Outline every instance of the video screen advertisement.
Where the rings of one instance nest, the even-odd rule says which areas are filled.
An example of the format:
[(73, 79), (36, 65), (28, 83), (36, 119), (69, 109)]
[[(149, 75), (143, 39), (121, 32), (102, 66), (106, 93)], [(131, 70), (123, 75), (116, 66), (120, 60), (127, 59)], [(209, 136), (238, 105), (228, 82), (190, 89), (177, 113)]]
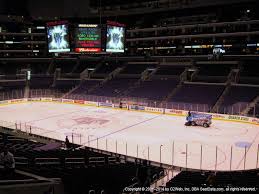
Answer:
[(56, 22), (51, 22), (47, 23), (47, 31), (48, 45), (48, 49), (50, 53), (61, 52), (70, 52), (70, 46), (69, 35), (68, 22), (64, 21), (54, 21)]
[(75, 52), (79, 52), (80, 53), (85, 52), (96, 53), (101, 52), (101, 46), (102, 48), (101, 39), (101, 28), (99, 25), (95, 24), (79, 24), (75, 30)]
[(125, 26), (126, 25), (115, 22), (108, 21), (107, 23), (106, 40), (106, 52), (117, 53), (124, 53), (125, 49)]

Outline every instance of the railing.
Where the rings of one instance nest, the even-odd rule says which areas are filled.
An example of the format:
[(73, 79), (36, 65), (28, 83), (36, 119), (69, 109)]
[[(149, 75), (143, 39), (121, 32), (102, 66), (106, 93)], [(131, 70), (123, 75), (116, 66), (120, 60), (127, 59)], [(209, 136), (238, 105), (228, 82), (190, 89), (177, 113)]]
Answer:
[(56, 89), (30, 89), (30, 93), (29, 96), (32, 97), (54, 97), (59, 98), (63, 95), (65, 94), (62, 90)]
[(60, 164), (60, 159), (58, 158), (35, 158), (35, 165), (43, 166), (44, 165), (60, 165), (61, 163)]
[(0, 100), (16, 99), (23, 98), (24, 96), (24, 90), (13, 90), (9, 91), (4, 91), (0, 92)]
[[(101, 96), (78, 94), (70, 94), (65, 96), (66, 98), (78, 100), (85, 100), (99, 102), (120, 103), (118, 102), (124, 101), (128, 103), (134, 103), (139, 104), (150, 107), (159, 108), (175, 109), (180, 110), (203, 112), (209, 112), (213, 109), (213, 105), (205, 104), (190, 103), (182, 102), (165, 102), (153, 100), (150, 100), (146, 98), (128, 97), (120, 97), (122, 98), (115, 97)], [(242, 115), (242, 111), (250, 105), (251, 103), (241, 102), (235, 104), (231, 106), (222, 106), (214, 111), (214, 113), (226, 114), (237, 115)], [(30, 97), (48, 97), (59, 98), (65, 94), (62, 90), (54, 89), (30, 89)], [(24, 90), (14, 90), (12, 91), (4, 92), (0, 92), (0, 100), (17, 99), (24, 97)], [(256, 103), (248, 112), (249, 113), (245, 116), (259, 117), (259, 107)]]
[[(150, 107), (159, 108), (175, 109), (180, 110), (203, 112), (210, 112), (211, 109), (212, 111), (213, 105), (205, 104), (188, 103), (182, 102), (164, 102), (160, 101), (150, 100), (144, 98), (124, 97), (119, 98), (117, 97), (98, 96), (92, 95), (83, 95), (71, 94), (66, 98), (77, 100), (85, 100), (99, 102), (118, 103), (123, 101), (129, 103), (134, 104), (134, 103)], [(249, 103), (244, 103), (240, 102), (233, 105), (224, 107), (222, 106), (215, 111), (214, 113), (227, 114), (236, 115), (240, 115), (245, 116), (241, 114), (244, 109), (248, 106), (249, 106)], [(259, 117), (259, 110), (257, 105), (253, 106), (247, 115), (247, 116), (258, 117)]]
[(22, 157), (14, 157), (15, 161), (15, 165), (22, 166), (28, 166), (29, 164), (28, 158)]

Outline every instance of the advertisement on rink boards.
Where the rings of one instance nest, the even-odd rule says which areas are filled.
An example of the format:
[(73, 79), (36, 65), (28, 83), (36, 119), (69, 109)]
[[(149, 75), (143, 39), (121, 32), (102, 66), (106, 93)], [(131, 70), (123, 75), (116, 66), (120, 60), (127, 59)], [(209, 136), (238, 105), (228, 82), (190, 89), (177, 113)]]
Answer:
[(225, 115), (219, 114), (213, 114), (215, 113), (211, 114), (213, 119), (226, 119)]
[(244, 121), (249, 121), (249, 118), (248, 117), (233, 115), (229, 115), (228, 118), (230, 120)]
[[(211, 113), (213, 119), (226, 120), (233, 121), (248, 122), (249, 122), (250, 118), (248, 117), (235, 115), (231, 115), (217, 114)], [(206, 113), (204, 114), (208, 114), (210, 113)]]
[(90, 101), (84, 101), (84, 104), (90, 106), (98, 106), (98, 102)]
[(164, 109), (162, 108), (155, 108), (149, 107), (145, 107), (145, 111), (149, 112), (160, 113), (164, 113)]
[(52, 98), (41, 98), (41, 101), (44, 102), (52, 102)]
[(9, 103), (8, 100), (4, 100), (6, 101), (0, 101), (0, 105), (5, 105)]
[(113, 104), (112, 103), (108, 103), (100, 102), (99, 105), (101, 107), (113, 107)]
[(57, 102), (61, 103), (62, 101), (62, 99), (58, 98), (52, 98), (52, 102)]
[(258, 125), (259, 125), (259, 118), (248, 117), (235, 115), (227, 115), (225, 116), (229, 119), (228, 120), (240, 122), (251, 123)]
[(41, 101), (41, 98), (28, 98), (28, 101), (35, 102)]
[(7, 104), (5, 105), (10, 104), (14, 104), (26, 102), (29, 100), (25, 99), (11, 99), (13, 100), (9, 100), (1, 101), (0, 104), (2, 105), (4, 105)]
[[(220, 114), (199, 112), (193, 111), (194, 112), (204, 114), (212, 115), (213, 120), (214, 119), (223, 120), (235, 121), (240, 122), (248, 122), (256, 124), (259, 124), (259, 119), (249, 117), (234, 115), (228, 115)], [(168, 114), (180, 116), (186, 116), (188, 113), (188, 111), (181, 110), (169, 109), (165, 109), (165, 113)]]
[(130, 105), (129, 108), (131, 110), (139, 110), (144, 111), (145, 109), (145, 107), (144, 106), (134, 105)]
[(7, 101), (12, 104), (23, 102), (25, 102), (25, 100), (23, 99), (15, 99)]
[(84, 101), (82, 100), (74, 100), (74, 103), (77, 104), (84, 104)]
[(174, 115), (183, 116), (187, 115), (188, 112), (187, 111), (172, 109), (165, 109), (165, 114), (170, 114)]
[(250, 118), (250, 121), (253, 123), (257, 125), (259, 125), (259, 119), (257, 118)]
[(68, 99), (62, 99), (62, 102), (65, 103), (74, 103), (74, 100)]
[(119, 103), (115, 103), (117, 104), (113, 104), (114, 109), (115, 108), (118, 108), (127, 109), (128, 107), (126, 103), (120, 103), (122, 104)]

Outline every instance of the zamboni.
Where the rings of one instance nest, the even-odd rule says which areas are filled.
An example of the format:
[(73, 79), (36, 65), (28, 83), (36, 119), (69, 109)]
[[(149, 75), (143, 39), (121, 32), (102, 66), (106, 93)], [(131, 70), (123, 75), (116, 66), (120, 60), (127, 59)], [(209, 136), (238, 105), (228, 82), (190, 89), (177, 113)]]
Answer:
[(210, 126), (212, 122), (211, 123), (212, 115), (203, 114), (199, 113), (194, 113), (189, 111), (188, 114), (188, 116), (186, 118), (187, 122), (184, 124), (187, 126), (202, 126), (206, 128)]

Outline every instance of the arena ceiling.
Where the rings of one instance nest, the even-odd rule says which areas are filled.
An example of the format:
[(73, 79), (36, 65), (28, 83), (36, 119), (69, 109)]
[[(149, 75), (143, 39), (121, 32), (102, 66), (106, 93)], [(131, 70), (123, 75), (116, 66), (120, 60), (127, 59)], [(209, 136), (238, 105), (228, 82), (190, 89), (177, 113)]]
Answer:
[[(114, 6), (126, 6), (130, 4), (137, 7), (139, 4), (143, 4), (143, 0), (125, 0), (122, 5), (121, 0), (43, 0), (45, 1), (37, 0), (0, 0), (0, 15), (8, 15), (6, 14), (14, 15), (18, 15), (29, 16), (35, 18), (47, 18), (47, 19), (56, 17), (60, 18), (65, 17), (94, 17), (99, 15), (98, 10), (101, 4), (102, 7), (111, 7), (112, 10)], [(188, 4), (189, 8), (210, 6), (212, 5), (231, 4), (235, 4), (245, 2), (247, 3), (252, 2), (256, 2), (256, 0), (216, 0), (184, 0), (180, 2), (184, 4)], [(179, 2), (178, 0), (144, 0), (144, 1), (161, 3), (166, 2)], [(122, 15), (131, 14), (128, 12), (123, 13), (118, 12), (115, 14)], [(170, 7), (169, 9), (174, 9), (174, 7)]]

